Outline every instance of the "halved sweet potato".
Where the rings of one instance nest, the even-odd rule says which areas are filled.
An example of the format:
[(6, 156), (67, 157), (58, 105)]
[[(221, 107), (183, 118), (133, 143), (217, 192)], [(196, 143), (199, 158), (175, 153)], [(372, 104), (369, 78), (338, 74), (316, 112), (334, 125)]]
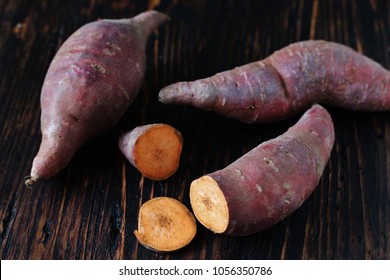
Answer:
[(194, 217), (184, 204), (174, 198), (164, 197), (156, 197), (144, 203), (141, 207), (139, 211), (138, 230), (134, 231), (135, 236), (142, 245), (149, 249), (161, 252), (175, 251), (187, 245), (195, 237), (196, 231), (196, 222)]
[(183, 139), (181, 133), (173, 127), (169, 125), (159, 123), (161, 124), (150, 124), (137, 127), (130, 131), (123, 133), (119, 140), (119, 148), (132, 165), (138, 169), (145, 177), (155, 180), (162, 180), (166, 179), (175, 173), (178, 168), (183, 144)]

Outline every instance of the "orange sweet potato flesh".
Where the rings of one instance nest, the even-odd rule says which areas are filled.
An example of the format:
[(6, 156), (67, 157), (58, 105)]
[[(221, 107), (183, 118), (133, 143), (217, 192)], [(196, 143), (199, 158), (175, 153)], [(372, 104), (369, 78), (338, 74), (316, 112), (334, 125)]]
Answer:
[(341, 44), (318, 40), (320, 41), (304, 41), (292, 44), (276, 52), (264, 59), (222, 72), (210, 77), (190, 82), (179, 82), (168, 86), (162, 89), (159, 94), (160, 101), (165, 104), (174, 104), (191, 105), (206, 110), (214, 111), (228, 117), (248, 123), (261, 123), (272, 122), (287, 118), (310, 107), (314, 103), (326, 104), (352, 110), (373, 111), (390, 110), (390, 72), (374, 61), (350, 48)]
[(224, 168), (201, 177), (192, 182), (190, 188), (190, 201), (196, 218), (206, 227), (216, 233), (224, 233), (230, 235), (248, 235), (272, 226), (285, 218), (297, 209), (310, 195), (318, 184), (329, 158), (334, 142), (334, 129), (331, 117), (321, 105), (314, 105), (306, 111), (297, 123), (277, 138), (264, 142)]
[(84, 25), (68, 38), (60, 48), (51, 63), (45, 78), (41, 93), (41, 121), (42, 141), (38, 152), (33, 162), (31, 172), (25, 183), (30, 186), (39, 181), (54, 176), (68, 164), (73, 156), (84, 143), (111, 128), (122, 116), (136, 97), (142, 85), (146, 66), (145, 48), (149, 34), (169, 18), (166, 14), (155, 11), (147, 11), (129, 19), (109, 20), (100, 20)]
[(149, 124), (136, 127), (133, 130), (125, 132), (120, 136), (118, 143), (119, 147), (123, 154), (136, 169), (147, 178), (154, 180), (165, 180), (175, 173), (179, 166), (181, 153), (183, 144), (183, 138), (180, 132), (169, 124), (157, 123), (155, 124)]
[(144, 203), (139, 210), (138, 225), (138, 229), (134, 231), (134, 233), (138, 241), (144, 246), (149, 249), (160, 252), (169, 252), (178, 250), (189, 244), (195, 236), (197, 230), (195, 218), (193, 216), (186, 206), (176, 199), (168, 197), (156, 197)]

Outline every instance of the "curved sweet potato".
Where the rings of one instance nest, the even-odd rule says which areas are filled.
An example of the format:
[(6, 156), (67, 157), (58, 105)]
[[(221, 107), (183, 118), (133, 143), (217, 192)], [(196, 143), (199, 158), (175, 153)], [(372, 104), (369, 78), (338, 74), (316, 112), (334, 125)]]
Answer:
[(337, 43), (322, 41), (304, 41), (292, 44), (274, 53), (263, 60), (247, 64), (215, 75), (211, 77), (189, 82), (181, 82), (170, 85), (162, 89), (159, 94), (160, 101), (165, 104), (178, 104), (191, 105), (206, 110), (214, 111), (226, 116), (250, 123), (272, 122), (286, 118), (306, 109), (314, 103), (322, 103), (354, 110), (374, 111), (385, 110), (390, 110), (390, 78), (389, 71), (385, 69), (379, 64), (348, 47)]
[(250, 151), (234, 162), (222, 169), (203, 176), (193, 181), (190, 187), (190, 201), (196, 218), (206, 227), (216, 233), (223, 233), (231, 235), (248, 235), (272, 226), (292, 213), (306, 200), (318, 184), (329, 158), (334, 142), (334, 130), (331, 118), (327, 111), (319, 105), (315, 105), (306, 112), (297, 123), (277, 138), (264, 142)]
[(126, 111), (135, 98), (143, 82), (146, 65), (145, 48), (147, 40), (151, 32), (168, 19), (167, 15), (154, 11), (148, 11), (129, 19), (111, 20), (100, 20), (84, 25), (67, 39), (58, 51), (49, 68), (45, 78), (41, 94), (41, 120), (42, 140), (38, 153), (33, 162), (31, 172), (25, 183), (29, 186), (41, 180), (53, 176), (66, 166), (79, 148), (90, 139), (106, 131), (114, 125)]

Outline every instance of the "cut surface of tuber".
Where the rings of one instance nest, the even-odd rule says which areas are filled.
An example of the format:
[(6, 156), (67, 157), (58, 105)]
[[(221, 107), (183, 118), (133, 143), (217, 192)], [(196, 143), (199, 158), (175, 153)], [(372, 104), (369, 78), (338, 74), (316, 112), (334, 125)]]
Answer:
[(195, 237), (196, 231), (196, 221), (192, 214), (183, 203), (175, 199), (167, 197), (156, 197), (144, 203), (139, 210), (138, 225), (138, 230), (135, 230), (134, 233), (138, 241), (144, 246), (149, 249), (160, 252), (166, 252), (175, 251), (187, 245)]
[(193, 181), (190, 188), (190, 199), (192, 208), (195, 216), (199, 222), (207, 228), (216, 233), (221, 233), (225, 231), (228, 225), (229, 219), (229, 213), (227, 203), (224, 195), (217, 183), (214, 179), (208, 176), (203, 176), (198, 179)]
[(145, 177), (156, 180), (162, 180), (171, 176), (177, 169), (179, 164), (183, 141), (180, 133), (174, 128), (168, 125), (162, 124), (152, 126), (141, 135), (140, 135), (135, 144), (134, 151), (134, 162), (138, 169)]

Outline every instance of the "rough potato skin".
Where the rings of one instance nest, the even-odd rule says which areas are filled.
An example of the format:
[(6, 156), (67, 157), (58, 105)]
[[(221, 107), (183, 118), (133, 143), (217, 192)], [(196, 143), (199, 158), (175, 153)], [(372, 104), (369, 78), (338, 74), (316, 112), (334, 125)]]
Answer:
[(308, 198), (318, 184), (329, 158), (334, 142), (334, 129), (332, 119), (326, 110), (319, 105), (314, 105), (304, 114), (298, 122), (283, 134), (276, 138), (262, 143), (237, 160), (221, 170), (207, 174), (217, 182), (225, 197), (229, 211), (229, 223), (224, 233), (231, 235), (248, 235), (272, 226), (292, 213)]
[(66, 166), (79, 148), (90, 139), (106, 131), (114, 125), (126, 111), (137, 95), (142, 84), (146, 65), (145, 48), (147, 40), (151, 32), (168, 19), (167, 15), (154, 11), (147, 11), (131, 19), (109, 20), (100, 20), (84, 25), (68, 38), (58, 51), (51, 63), (45, 78), (41, 93), (41, 121), (42, 141), (38, 153), (34, 159), (30, 176), (26, 181), (26, 185), (31, 185), (38, 181), (53, 176)]
[(247, 123), (261, 123), (277, 121), (291, 116), (308, 108), (314, 103), (320, 103), (354, 110), (377, 111), (390, 109), (390, 77), (389, 72), (377, 63), (346, 46), (332, 42), (311, 40), (294, 43), (274, 53), (265, 59), (222, 72), (210, 77), (190, 82), (181, 82), (173, 84), (162, 89), (159, 94), (160, 101), (165, 104), (188, 104), (206, 110), (214, 111), (231, 118), (237, 119)]

